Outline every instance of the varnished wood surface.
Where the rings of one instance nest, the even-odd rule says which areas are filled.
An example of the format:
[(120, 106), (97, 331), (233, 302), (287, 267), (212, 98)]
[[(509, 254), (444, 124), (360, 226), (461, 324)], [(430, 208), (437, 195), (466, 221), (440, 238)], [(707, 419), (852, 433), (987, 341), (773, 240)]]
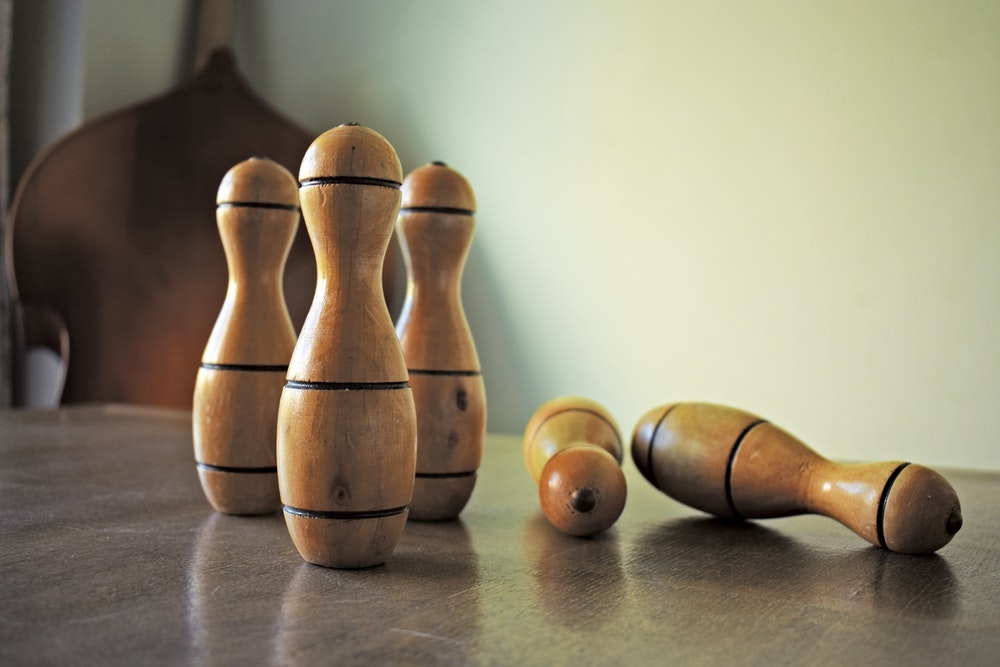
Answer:
[(944, 477), (929, 468), (900, 461), (873, 462), (845, 465), (827, 460), (795, 436), (757, 416), (736, 408), (706, 403), (681, 403), (654, 408), (641, 417), (632, 437), (632, 459), (645, 478), (675, 500), (720, 517), (757, 519), (814, 513), (834, 518), (870, 542), (899, 553), (922, 554), (934, 552), (950, 542), (963, 524), (959, 497)]
[(527, 471), (538, 484), (538, 497), (543, 513), (553, 525), (568, 534), (583, 537), (597, 534), (613, 525), (623, 510), (627, 500), (627, 483), (621, 466), (624, 450), (620, 430), (613, 416), (600, 404), (581, 396), (563, 396), (551, 400), (540, 406), (528, 420), (523, 439), (523, 453)]
[(279, 490), (289, 531), (302, 557), (311, 563), (338, 568), (359, 568), (382, 564), (391, 553), (403, 531), (414, 486), (417, 429), (415, 409), (404, 357), (384, 300), (380, 282), (384, 259), (399, 208), (402, 171), (399, 159), (389, 142), (375, 131), (353, 122), (324, 131), (309, 147), (299, 170), (300, 206), (316, 257), (318, 277), (314, 299), (293, 352), (278, 407), (276, 448)]
[(237, 517), (215, 514), (202, 495), (192, 462), (191, 413), (145, 407), (79, 406), (53, 411), (0, 411), (0, 665), (385, 664), (559, 665), (564, 664), (995, 664), (1000, 651), (1000, 473), (943, 470), (962, 498), (965, 527), (937, 556), (908, 556), (870, 546), (841, 525), (822, 517), (804, 516), (728, 525), (674, 502), (646, 483), (627, 459), (628, 504), (616, 525), (596, 538), (582, 539), (559, 534), (540, 514), (534, 482), (524, 468), (520, 436), (489, 436), (477, 489), (458, 522), (410, 522), (386, 565), (358, 571), (330, 570), (305, 563), (294, 548), (280, 515)]
[(299, 221), (297, 182), (288, 170), (267, 158), (251, 158), (232, 167), (223, 178), (217, 194), (217, 224), (226, 254), (229, 276), (226, 297), (205, 348), (195, 382), (193, 408), (194, 454), (205, 495), (217, 511), (241, 515), (268, 513), (280, 508), (276, 463), (277, 412), (289, 360), (297, 339), (283, 296), (283, 277), (285, 264)]
[(395, 225), (407, 273), (406, 297), (396, 328), (409, 373), (417, 420), (417, 445), (416, 474), (409, 516), (412, 520), (444, 520), (458, 517), (474, 490), (486, 435), (487, 409), (485, 386), (476, 347), (463, 307), (461, 295), (462, 276), (475, 229), (475, 197), (469, 182), (457, 171), (438, 161), (415, 169), (406, 176), (401, 187), (401, 208)]

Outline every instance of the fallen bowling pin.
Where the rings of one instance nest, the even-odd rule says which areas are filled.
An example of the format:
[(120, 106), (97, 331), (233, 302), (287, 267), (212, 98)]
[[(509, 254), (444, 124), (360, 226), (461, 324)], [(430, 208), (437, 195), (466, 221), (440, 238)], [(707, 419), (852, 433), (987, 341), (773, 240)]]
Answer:
[(576, 536), (589, 536), (605, 530), (613, 525), (623, 511), (627, 494), (626, 482), (621, 467), (623, 448), (616, 422), (602, 406), (588, 399), (580, 397), (561, 397), (545, 403), (536, 411), (527, 424), (523, 443), (525, 462), (529, 472), (539, 485), (539, 498), (543, 512), (550, 522), (561, 531)]
[(699, 403), (679, 403), (653, 408), (640, 419), (633, 434), (632, 457), (643, 476), (667, 495), (687, 505), (721, 517), (756, 519), (815, 513), (835, 519), (871, 543), (896, 552), (919, 554), (934, 552), (947, 544), (963, 525), (958, 495), (944, 477), (927, 467), (901, 462), (840, 464), (829, 461), (780, 428), (752, 414), (729, 407)]

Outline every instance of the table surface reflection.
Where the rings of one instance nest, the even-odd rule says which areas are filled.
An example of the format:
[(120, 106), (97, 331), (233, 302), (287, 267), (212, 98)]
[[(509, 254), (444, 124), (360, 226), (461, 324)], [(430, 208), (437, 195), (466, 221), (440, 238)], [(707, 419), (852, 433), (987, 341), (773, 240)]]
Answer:
[(0, 411), (0, 664), (594, 664), (806, 664), (995, 664), (1000, 651), (1000, 538), (1000, 473), (944, 470), (962, 500), (965, 525), (952, 543), (933, 556), (904, 556), (872, 547), (835, 522), (819, 517), (796, 517), (753, 523), (724, 523), (678, 505), (648, 485), (626, 460), (630, 499), (617, 526), (595, 539), (571, 538), (552, 529), (539, 512), (535, 488), (522, 463), (519, 437), (490, 435), (476, 492), (458, 522), (410, 523), (387, 564), (360, 571), (327, 570), (302, 561), (291, 542), (280, 514), (250, 519), (214, 514), (202, 495), (193, 464), (190, 413), (132, 406), (82, 406), (50, 411)]

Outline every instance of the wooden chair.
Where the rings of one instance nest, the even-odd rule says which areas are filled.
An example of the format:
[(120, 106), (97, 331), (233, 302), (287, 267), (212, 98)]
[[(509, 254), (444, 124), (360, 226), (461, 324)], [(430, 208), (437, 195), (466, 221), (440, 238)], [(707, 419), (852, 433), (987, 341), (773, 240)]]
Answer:
[[(22, 342), (15, 354), (22, 372), (15, 374), (15, 396), (24, 396), (24, 333), (31, 333), (36, 342), (64, 340), (50, 325), (64, 320), (70, 349), (63, 402), (121, 402), (190, 408), (199, 360), (224, 299), (229, 276), (215, 221), (215, 197), (221, 178), (231, 166), (252, 156), (267, 156), (297, 174), (302, 156), (315, 135), (282, 117), (253, 93), (238, 72), (228, 47), (215, 48), (205, 64), (189, 81), (166, 94), (93, 120), (55, 142), (31, 163), (14, 195), (6, 240), (14, 301), (28, 306), (29, 328), (22, 318), (13, 338)], [(286, 267), (284, 289), (292, 321), (300, 328), (315, 291), (315, 262), (304, 225), (300, 225)], [(396, 313), (402, 296), (397, 275), (397, 247), (387, 256), (385, 280), (390, 311)], [(52, 316), (40, 321), (29, 314), (48, 311)], [(60, 353), (66, 355), (67, 346), (59, 343)]]

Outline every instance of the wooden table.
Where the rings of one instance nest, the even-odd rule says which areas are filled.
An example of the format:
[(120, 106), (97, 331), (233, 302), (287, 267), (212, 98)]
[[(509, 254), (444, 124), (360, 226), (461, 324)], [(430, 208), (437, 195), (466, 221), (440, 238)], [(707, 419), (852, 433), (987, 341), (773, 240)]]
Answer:
[(550, 528), (538, 510), (536, 491), (522, 463), (519, 437), (490, 436), (477, 490), (459, 522), (410, 523), (389, 563), (362, 571), (328, 570), (305, 563), (293, 548), (280, 515), (248, 519), (214, 514), (202, 495), (193, 464), (190, 413), (124, 406), (87, 406), (48, 411), (0, 411), (0, 665), (310, 664), (892, 664), (996, 664), (1000, 658), (1000, 473), (944, 470), (962, 499), (966, 527), (936, 557), (897, 555), (868, 545), (836, 522), (816, 516), (727, 525), (684, 508), (648, 486), (628, 460), (629, 502), (617, 526), (596, 540), (566, 537)]

